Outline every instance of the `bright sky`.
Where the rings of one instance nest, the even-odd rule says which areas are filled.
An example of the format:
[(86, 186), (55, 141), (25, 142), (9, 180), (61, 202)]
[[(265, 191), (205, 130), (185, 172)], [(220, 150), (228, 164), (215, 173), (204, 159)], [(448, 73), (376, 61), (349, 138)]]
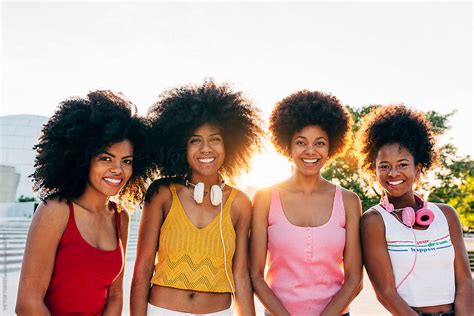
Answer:
[[(5, 2), (1, 4), (2, 53), (1, 60), (1, 115), (18, 114), (36, 114), (50, 116), (59, 102), (69, 96), (85, 96), (89, 90), (104, 88), (121, 91), (137, 105), (143, 115), (162, 90), (186, 83), (198, 83), (208, 76), (219, 82), (228, 82), (254, 100), (267, 118), (274, 104), (286, 95), (301, 89), (318, 90), (332, 93), (345, 104), (356, 107), (365, 105), (401, 102), (424, 111), (435, 110), (443, 114), (457, 110), (451, 121), (452, 129), (444, 139), (458, 146), (460, 154), (474, 156), (472, 93), (472, 4), (468, 2), (454, 4), (446, 2), (339, 2), (335, 3), (323, 2), (267, 2), (183, 2), (179, 3), (108, 1), (97, 3), (80, 1), (71, 4), (64, 2)], [(244, 178), (247, 184), (262, 186), (276, 181), (289, 174), (289, 164), (270, 150), (263, 158), (258, 158), (252, 176)]]

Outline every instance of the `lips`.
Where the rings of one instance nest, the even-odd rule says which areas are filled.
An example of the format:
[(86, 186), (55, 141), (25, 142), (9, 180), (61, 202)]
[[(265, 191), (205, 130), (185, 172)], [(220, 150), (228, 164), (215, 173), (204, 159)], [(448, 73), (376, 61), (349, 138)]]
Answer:
[(201, 163), (211, 163), (215, 161), (215, 158), (213, 157), (209, 157), (205, 158), (198, 158), (197, 160)]
[(392, 186), (396, 186), (401, 184), (405, 182), (405, 180), (398, 180), (396, 181), (387, 181), (387, 185), (388, 184)]
[(104, 177), (104, 178), (102, 179), (110, 185), (115, 186), (120, 186), (121, 182), (122, 184), (123, 179), (121, 178)]
[(302, 161), (305, 163), (310, 164), (314, 164), (320, 161), (320, 159), (319, 158), (315, 159), (306, 159), (302, 158)]

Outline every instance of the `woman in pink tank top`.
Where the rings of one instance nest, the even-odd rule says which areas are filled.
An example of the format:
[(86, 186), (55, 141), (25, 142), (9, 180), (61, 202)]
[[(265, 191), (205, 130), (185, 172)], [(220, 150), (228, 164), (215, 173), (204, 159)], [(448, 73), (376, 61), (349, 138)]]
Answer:
[(123, 302), (123, 267), (128, 235), (129, 216), (122, 205), (111, 202), (110, 197), (119, 194), (119, 201), (133, 203), (141, 200), (148, 163), (145, 159), (145, 126), (141, 119), (134, 115), (136, 111), (131, 103), (121, 95), (110, 91), (96, 91), (88, 94), (87, 99), (77, 98), (65, 100), (43, 128), (39, 144), (35, 148), (37, 152), (33, 177), (42, 202), (34, 214), (28, 234), (19, 285), (16, 309), (17, 315), (121, 315)]
[(276, 315), (328, 315), (349, 314), (348, 306), (361, 289), (362, 263), (359, 236), (359, 222), (361, 211), (361, 205), (357, 195), (328, 181), (321, 176), (321, 170), (327, 161), (342, 153), (350, 139), (351, 116), (335, 97), (319, 92), (299, 91), (280, 101), (273, 110), (270, 119), (270, 130), (272, 134), (272, 141), (278, 151), (290, 159), (294, 167), (294, 172), (291, 177), (269, 188), (258, 191), (255, 196), (251, 232), (251, 277), (256, 294), (269, 313)]

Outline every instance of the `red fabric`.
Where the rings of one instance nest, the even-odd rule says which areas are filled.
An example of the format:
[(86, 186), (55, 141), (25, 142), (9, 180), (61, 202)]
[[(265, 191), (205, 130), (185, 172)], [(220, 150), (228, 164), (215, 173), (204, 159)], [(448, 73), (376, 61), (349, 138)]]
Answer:
[(81, 236), (75, 221), (73, 204), (69, 202), (70, 213), (67, 226), (60, 241), (56, 254), (54, 270), (45, 298), (45, 303), (52, 316), (71, 315), (101, 315), (105, 305), (108, 288), (122, 271), (124, 261), (123, 249), (120, 237), (120, 214), (115, 210), (117, 238), (117, 248), (113, 250), (100, 250), (91, 246)]

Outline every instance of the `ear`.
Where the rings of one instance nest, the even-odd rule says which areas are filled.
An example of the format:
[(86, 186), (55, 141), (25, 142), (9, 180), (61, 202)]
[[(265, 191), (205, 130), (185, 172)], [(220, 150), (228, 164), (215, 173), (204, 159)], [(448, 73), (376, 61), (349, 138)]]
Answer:
[(422, 169), (421, 164), (417, 164), (416, 167), (416, 179), (420, 179), (419, 178), (421, 175), (421, 171)]

